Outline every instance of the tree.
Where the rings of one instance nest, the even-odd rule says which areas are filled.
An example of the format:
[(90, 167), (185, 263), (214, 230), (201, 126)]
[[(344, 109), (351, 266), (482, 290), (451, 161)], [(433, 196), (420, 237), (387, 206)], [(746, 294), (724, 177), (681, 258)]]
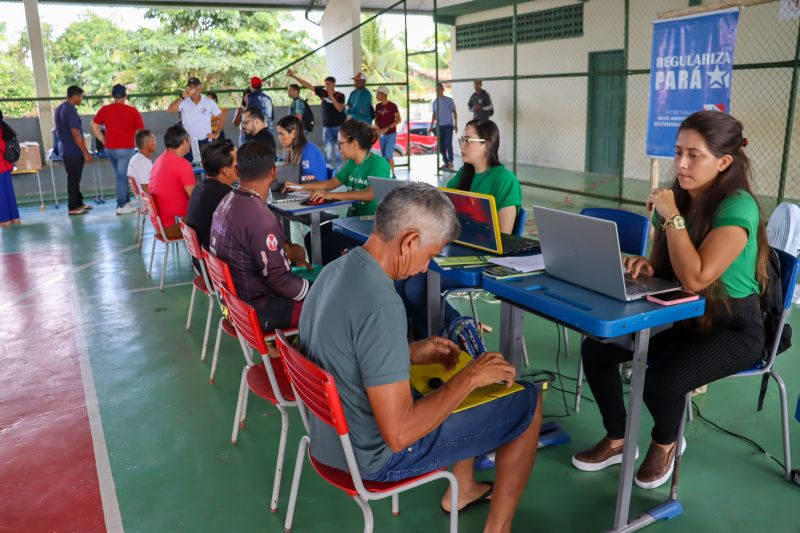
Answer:
[[(0, 95), (5, 98), (18, 98), (35, 97), (34, 83), (32, 71), (25, 64), (25, 57), (20, 48), (9, 43), (6, 34), (6, 23), (0, 23), (0, 51), (4, 52), (0, 56)], [(1, 102), (0, 107), (6, 117), (32, 116), (36, 114), (36, 105), (32, 102)]]

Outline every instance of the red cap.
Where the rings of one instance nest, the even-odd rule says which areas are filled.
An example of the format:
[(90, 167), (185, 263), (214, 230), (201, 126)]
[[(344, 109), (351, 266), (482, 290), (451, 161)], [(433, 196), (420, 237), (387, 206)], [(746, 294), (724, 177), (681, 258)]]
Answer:
[(259, 76), (254, 76), (250, 79), (250, 83), (251, 87), (258, 87), (262, 86), (262, 80)]

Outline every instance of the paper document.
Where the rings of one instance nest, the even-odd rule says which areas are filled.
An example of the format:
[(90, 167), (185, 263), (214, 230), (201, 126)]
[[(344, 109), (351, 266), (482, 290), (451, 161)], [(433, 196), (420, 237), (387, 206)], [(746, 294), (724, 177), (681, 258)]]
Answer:
[(534, 254), (536, 255), (522, 256), (498, 257), (491, 257), (488, 262), (503, 266), (526, 273), (544, 270), (545, 267), (542, 254)]

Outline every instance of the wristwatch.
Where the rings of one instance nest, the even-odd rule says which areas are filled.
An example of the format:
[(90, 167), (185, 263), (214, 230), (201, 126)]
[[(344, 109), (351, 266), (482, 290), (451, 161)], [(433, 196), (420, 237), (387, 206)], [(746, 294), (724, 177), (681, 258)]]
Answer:
[(673, 216), (668, 219), (666, 219), (661, 228), (665, 230), (670, 228), (679, 229), (686, 229), (685, 220), (682, 216), (678, 214)]

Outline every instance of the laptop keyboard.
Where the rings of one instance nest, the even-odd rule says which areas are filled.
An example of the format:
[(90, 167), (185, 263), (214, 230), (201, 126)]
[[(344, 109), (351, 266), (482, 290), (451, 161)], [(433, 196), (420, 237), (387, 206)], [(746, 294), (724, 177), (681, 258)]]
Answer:
[(531, 239), (505, 234), (501, 234), (501, 240), (504, 254), (515, 253), (519, 253), (537, 250), (540, 246), (538, 241)]
[(625, 285), (626, 296), (637, 296), (647, 294), (652, 291), (649, 287), (643, 284), (638, 283), (634, 281), (626, 280)]

